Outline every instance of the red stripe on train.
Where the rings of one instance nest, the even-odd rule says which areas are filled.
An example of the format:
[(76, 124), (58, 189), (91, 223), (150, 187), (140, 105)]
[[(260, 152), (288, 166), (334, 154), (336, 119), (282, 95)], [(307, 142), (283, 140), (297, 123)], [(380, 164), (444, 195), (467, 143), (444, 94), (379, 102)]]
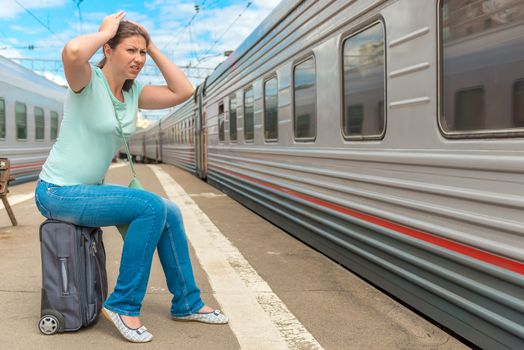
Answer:
[(25, 168), (32, 167), (41, 166), (44, 164), (42, 163), (32, 163), (28, 164), (23, 164), (14, 166), (10, 166), (11, 171), (13, 169)]
[(473, 258), (514, 272), (524, 275), (524, 264), (514, 260), (496, 255), (491, 253), (443, 238), (399, 224), (354, 210), (291, 190), (243, 175), (237, 173), (220, 167), (216, 167), (223, 171), (230, 174), (258, 184), (293, 196), (342, 213), (406, 235), (435, 245)]

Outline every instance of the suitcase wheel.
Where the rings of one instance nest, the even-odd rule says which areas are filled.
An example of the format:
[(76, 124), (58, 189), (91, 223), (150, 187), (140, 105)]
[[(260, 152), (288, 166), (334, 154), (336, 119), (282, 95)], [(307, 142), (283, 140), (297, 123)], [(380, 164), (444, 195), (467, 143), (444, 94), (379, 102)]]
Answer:
[(63, 316), (59, 313), (53, 310), (45, 310), (45, 311), (40, 319), (38, 326), (41, 333), (45, 335), (52, 335), (63, 331), (64, 327), (64, 321)]

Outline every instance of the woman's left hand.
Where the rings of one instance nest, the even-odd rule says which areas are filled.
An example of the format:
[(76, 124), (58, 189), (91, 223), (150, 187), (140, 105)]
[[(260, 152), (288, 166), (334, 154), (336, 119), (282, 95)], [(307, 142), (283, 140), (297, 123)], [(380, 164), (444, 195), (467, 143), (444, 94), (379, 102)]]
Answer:
[[(147, 48), (147, 53), (153, 60), (161, 72), (168, 85), (148, 85), (144, 86), (139, 97), (139, 108), (150, 109), (161, 109), (171, 107), (183, 102), (189, 98), (193, 94), (194, 90), (191, 83), (182, 71), (164, 55), (150, 38)], [(143, 30), (147, 33), (144, 27), (136, 22), (129, 20), (128, 21), (134, 24)]]

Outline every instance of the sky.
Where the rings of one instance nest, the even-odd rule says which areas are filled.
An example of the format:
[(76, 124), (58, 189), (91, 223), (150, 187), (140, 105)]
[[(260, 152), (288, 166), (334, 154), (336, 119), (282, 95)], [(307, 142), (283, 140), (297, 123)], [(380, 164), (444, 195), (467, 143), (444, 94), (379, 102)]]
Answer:
[[(11, 58), (30, 58), (60, 60), (62, 47), (71, 39), (81, 34), (96, 32), (105, 16), (123, 10), (127, 13), (126, 17), (142, 24), (148, 31), (155, 44), (178, 66), (194, 66), (210, 69), (190, 73), (196, 76), (190, 78), (195, 86), (202, 80), (197, 77), (208, 73), (225, 59), (224, 52), (228, 50), (235, 50), (242, 42), (278, 4), (281, 0), (186, 0), (182, 1), (162, 0), (127, 0), (123, 1), (93, 0), (0, 0), (0, 55)], [(60, 68), (49, 62), (46, 66), (46, 77), (62, 85), (67, 85)], [(144, 83), (159, 83), (154, 77), (142, 75), (138, 78)], [(94, 57), (94, 61), (99, 61), (100, 51)], [(34, 70), (41, 70), (43, 66), (34, 66)], [(55, 67), (59, 72), (53, 72)], [(153, 63), (150, 58), (148, 63)]]

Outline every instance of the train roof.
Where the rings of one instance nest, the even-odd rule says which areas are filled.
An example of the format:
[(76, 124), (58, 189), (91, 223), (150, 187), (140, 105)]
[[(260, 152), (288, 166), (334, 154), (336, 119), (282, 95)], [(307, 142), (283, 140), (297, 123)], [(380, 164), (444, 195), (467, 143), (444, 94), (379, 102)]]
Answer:
[(0, 80), (8, 83), (22, 89), (34, 91), (40, 94), (54, 99), (63, 100), (65, 97), (66, 87), (57, 84), (27, 68), (5, 57), (0, 55)]
[(282, 0), (277, 6), (257, 27), (240, 45), (231, 55), (214, 70), (204, 83), (206, 87), (212, 85), (217, 80), (230, 68), (239, 60), (253, 47), (261, 40), (291, 12), (300, 4), (304, 2), (304, 0)]

